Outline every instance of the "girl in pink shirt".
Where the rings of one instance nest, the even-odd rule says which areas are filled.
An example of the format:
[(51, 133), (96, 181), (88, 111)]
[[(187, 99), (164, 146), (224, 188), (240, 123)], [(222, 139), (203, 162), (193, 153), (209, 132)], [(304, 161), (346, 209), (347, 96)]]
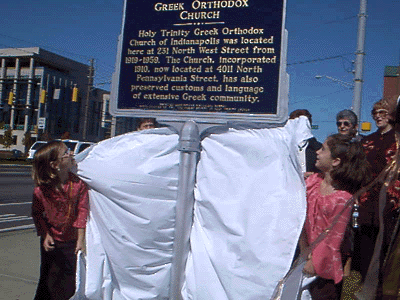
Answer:
[(35, 182), (32, 205), (32, 215), (38, 235), (41, 236), (41, 265), (39, 282), (34, 300), (67, 299), (72, 297), (75, 291), (76, 255), (78, 251), (84, 249), (84, 241), (86, 222), (88, 211), (88, 190), (86, 184), (70, 171), (74, 166), (75, 162), (67, 146), (60, 141), (53, 141), (40, 148), (35, 154), (33, 165), (33, 178)]
[[(361, 144), (347, 136), (338, 133), (327, 138), (317, 153), (316, 167), (322, 172), (311, 176), (306, 179), (307, 195), (307, 215), (299, 248), (303, 250), (317, 239), (320, 234), (331, 225), (333, 220), (343, 209), (346, 203), (361, 186), (367, 183), (369, 174), (369, 165), (367, 161)], [(311, 284), (310, 291), (313, 299), (341, 299), (337, 284), (343, 280), (343, 263), (340, 249), (342, 242), (351, 213), (351, 206), (348, 206), (328, 235), (313, 250), (304, 268), (306, 274), (319, 276), (318, 280)]]

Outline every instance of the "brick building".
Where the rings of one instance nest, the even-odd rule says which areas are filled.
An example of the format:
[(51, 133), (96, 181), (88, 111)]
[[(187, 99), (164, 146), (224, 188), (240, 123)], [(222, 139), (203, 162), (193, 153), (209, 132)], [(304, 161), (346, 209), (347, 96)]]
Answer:
[(383, 96), (385, 99), (389, 99), (395, 101), (399, 98), (400, 94), (400, 66), (385, 66), (384, 77), (384, 85)]

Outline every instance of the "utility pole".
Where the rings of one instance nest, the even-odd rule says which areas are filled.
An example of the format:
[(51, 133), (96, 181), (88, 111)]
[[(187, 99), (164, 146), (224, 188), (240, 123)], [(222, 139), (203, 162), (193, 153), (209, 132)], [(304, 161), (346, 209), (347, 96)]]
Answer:
[(354, 85), (354, 94), (353, 98), (352, 109), (357, 116), (360, 122), (361, 112), (362, 86), (363, 82), (363, 64), (365, 53), (365, 37), (366, 19), (367, 15), (366, 14), (367, 0), (360, 0), (360, 11), (358, 17), (359, 18), (358, 22), (357, 45), (356, 58), (355, 62)]
[(90, 59), (90, 65), (89, 70), (88, 81), (87, 92), (84, 107), (84, 117), (83, 132), (82, 137), (84, 141), (86, 140), (87, 136), (88, 116), (89, 105), (90, 101), (90, 97), (92, 89), (93, 84), (94, 70), (94, 59)]

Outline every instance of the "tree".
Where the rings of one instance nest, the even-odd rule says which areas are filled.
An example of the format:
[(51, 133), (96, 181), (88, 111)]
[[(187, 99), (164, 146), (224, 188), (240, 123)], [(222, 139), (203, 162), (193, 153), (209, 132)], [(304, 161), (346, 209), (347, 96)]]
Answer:
[(32, 133), (28, 130), (29, 131), (25, 132), (24, 137), (22, 141), (22, 142), (25, 147), (25, 152), (26, 154), (34, 142), (32, 139), (31, 134)]
[(44, 132), (40, 137), (40, 140), (43, 141), (51, 141), (52, 139), (49, 133), (48, 132)]
[(12, 129), (10, 128), (5, 131), (3, 136), (0, 139), (0, 144), (2, 144), (6, 149), (10, 148), (13, 143)]

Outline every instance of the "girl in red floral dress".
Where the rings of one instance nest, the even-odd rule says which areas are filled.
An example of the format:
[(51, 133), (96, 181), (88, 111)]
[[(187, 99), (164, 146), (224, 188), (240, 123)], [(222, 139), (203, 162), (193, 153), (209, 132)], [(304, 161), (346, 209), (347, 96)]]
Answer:
[[(335, 134), (327, 138), (317, 153), (316, 167), (322, 172), (311, 175), (306, 179), (307, 195), (307, 215), (299, 248), (303, 250), (317, 239), (320, 234), (331, 225), (334, 219), (343, 209), (346, 203), (359, 188), (368, 181), (369, 166), (360, 143), (356, 141), (352, 141), (350, 137), (339, 134)], [(338, 221), (326, 238), (319, 243), (313, 250), (304, 268), (304, 272), (310, 275), (318, 275), (317, 279), (309, 287), (312, 299), (340, 299), (340, 284), (343, 278), (343, 263), (340, 248), (351, 213), (351, 205), (346, 210), (340, 217)]]
[(41, 262), (40, 277), (35, 298), (36, 300), (65, 299), (72, 297), (75, 291), (75, 280), (77, 252), (84, 249), (84, 241), (86, 222), (88, 211), (88, 190), (86, 184), (70, 171), (74, 166), (75, 162), (67, 146), (59, 140), (48, 143), (36, 152), (33, 164), (33, 177), (35, 184), (32, 206), (32, 215), (38, 235), (41, 237)]

